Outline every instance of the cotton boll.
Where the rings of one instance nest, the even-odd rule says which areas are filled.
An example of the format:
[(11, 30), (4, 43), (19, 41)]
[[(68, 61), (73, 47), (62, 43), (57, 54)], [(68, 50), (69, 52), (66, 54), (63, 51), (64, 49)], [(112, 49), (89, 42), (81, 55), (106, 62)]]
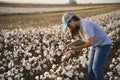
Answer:
[(76, 71), (73, 73), (77, 76), (81, 75), (79, 74), (78, 71)]
[(41, 58), (43, 56), (39, 55), (38, 54), (38, 58)]
[(65, 80), (70, 80), (70, 78), (65, 78)]
[(79, 57), (79, 59), (81, 62), (83, 68), (86, 68), (87, 59), (86, 56), (83, 56)]
[(62, 78), (61, 77), (57, 77), (57, 80), (62, 80)]
[(24, 75), (24, 74), (19, 72), (18, 74), (20, 77), (21, 79)]
[(65, 50), (65, 46), (63, 45), (59, 45), (59, 48), (61, 51)]
[(54, 79), (56, 78), (56, 75), (52, 74), (48, 77), (51, 79), (51, 78)]
[(61, 52), (59, 51), (56, 53), (59, 57), (61, 54)]
[(4, 78), (4, 74), (0, 74), (0, 80), (6, 80)]
[(39, 54), (41, 50), (35, 50), (36, 53)]
[(45, 57), (46, 56), (48, 55), (48, 51), (46, 50), (45, 49), (43, 53)]
[(50, 71), (49, 71), (51, 74), (54, 73), (54, 69), (50, 69)]
[(115, 60), (114, 64), (117, 65), (117, 62)]
[(58, 73), (62, 70), (59, 68), (54, 72), (58, 74), (56, 75), (61, 75)]
[(47, 77), (45, 78), (49, 77), (50, 73), (49, 72), (45, 72), (44, 75), (44, 77)]
[(30, 70), (31, 68), (30, 64), (29, 66), (28, 64), (26, 67), (26, 70)]
[(0, 67), (3, 63), (2, 60), (1, 62), (0, 60)]
[(115, 76), (114, 79), (115, 80), (120, 80), (120, 78)]
[(117, 60), (120, 61), (120, 57), (118, 57)]
[(85, 68), (86, 68), (86, 64), (82, 64), (82, 67)]
[(48, 67), (46, 64), (43, 64), (43, 67), (44, 69)]
[(112, 64), (113, 63), (116, 61), (114, 57), (112, 60)]
[(52, 69), (55, 69), (56, 67), (56, 65), (54, 63), (52, 66)]
[(39, 80), (39, 76), (37, 76), (36, 75), (35, 80)]
[[(0, 51), (0, 58), (2, 54)], [(2, 49), (1, 45), (0, 44), (0, 49)]]
[(82, 71), (79, 76), (80, 78), (84, 78), (84, 73)]
[(23, 66), (27, 66), (27, 62), (24, 57), (21, 61), (22, 65)]
[(114, 64), (111, 64), (109, 66), (111, 70), (114, 66)]
[(14, 79), (19, 80), (20, 80), (20, 76), (18, 75), (16, 75), (15, 74)]
[(45, 80), (45, 77), (42, 75), (40, 75), (40, 79), (43, 80)]
[(79, 80), (78, 77), (75, 77), (75, 80)]
[(24, 57), (28, 57), (26, 56), (31, 57), (32, 55), (32, 53), (26, 52), (24, 56)]
[(73, 66), (71, 65), (69, 65), (64, 68), (69, 71), (70, 70), (71, 70)]
[(9, 69), (13, 67), (14, 65), (14, 64), (13, 60), (10, 60), (9, 64), (8, 62), (8, 67)]
[(111, 77), (112, 75), (113, 77), (113, 72), (107, 72), (107, 75)]
[(120, 74), (120, 65), (118, 65), (117, 64), (116, 69)]
[[(49, 73), (49, 79), (57, 79), (58, 76), (62, 77), (60, 78), (64, 77), (60, 75), (64, 74), (63, 75), (67, 73), (73, 73), (72, 79), (78, 79), (80, 74), (85, 67), (85, 71), (86, 69), (86, 64), (88, 60), (88, 55), (83, 55), (86, 54), (89, 50), (90, 49), (85, 49), (81, 50), (81, 55), (82, 57), (78, 59), (72, 59), (68, 61), (64, 62), (64, 65), (58, 64), (61, 67), (55, 67), (51, 70), (48, 70), (48, 64), (45, 63), (49, 60), (50, 60), (50, 66), (53, 62), (54, 56), (57, 55), (60, 57), (62, 52), (66, 51), (65, 46), (68, 43), (72, 41), (71, 35), (69, 31), (65, 32), (67, 33), (62, 32), (62, 25), (56, 25), (49, 28), (42, 29), (40, 28), (37, 29), (33, 28), (21, 29), (5, 30), (1, 30), (0, 35), (2, 34), (2, 37), (0, 37), (0, 46), (1, 50), (4, 46), (4, 53), (0, 53), (0, 55), (2, 59), (0, 62), (0, 70), (4, 71), (3, 73), (5, 78), (7, 79), (9, 77), (15, 77), (13, 76), (18, 75), (20, 76), (19, 80), (25, 80), (25, 78), (21, 78), (22, 76), (22, 75), (18, 73), (24, 73), (24, 68), (25, 70), (28, 66), (28, 70), (30, 70), (30, 76), (34, 76), (32, 75), (35, 74), (36, 71), (40, 71), (45, 72), (46, 68)], [(120, 19), (119, 21), (120, 10), (112, 12), (113, 13), (102, 14), (95, 16), (89, 17), (88, 19), (92, 20), (103, 26), (105, 30), (110, 36), (110, 37), (113, 42), (113, 44), (119, 41), (120, 37), (119, 36), (119, 30)], [(120, 50), (118, 48), (118, 50), (115, 54), (115, 58), (113, 58), (109, 67), (111, 69), (112, 75), (112, 77), (110, 73), (105, 75), (109, 76), (106, 79), (106, 80), (112, 79), (117, 79), (116, 77), (120, 78), (119, 77), (120, 73), (119, 68), (120, 56), (119, 54)], [(17, 65), (15, 65), (15, 58), (16, 58), (20, 60), (20, 63)], [(68, 79), (69, 80), (72, 78), (70, 77), (65, 75), (64, 79), (66, 80)], [(44, 80), (48, 78), (44, 77), (43, 75), (40, 79), (40, 80)], [(44, 51), (49, 51), (45, 54), (44, 55)], [(3, 41), (4, 45), (2, 44), (1, 46), (1, 41)], [(12, 67), (12, 61), (11, 61), (12, 59), (14, 64)], [(12, 47), (10, 46), (14, 46), (13, 50), (11, 49)], [(53, 46), (51, 43), (53, 40)], [(35, 72), (32, 72), (32, 70), (35, 70)], [(41, 65), (42, 67), (44, 69), (41, 69)], [(34, 53), (38, 53), (39, 54), (34, 54)], [(58, 61), (58, 59), (55, 60)], [(38, 57), (33, 57), (36, 56)], [(4, 59), (5, 61), (2, 60)], [(19, 53), (20, 51), (20, 55)], [(6, 66), (7, 64), (7, 68)], [(31, 65), (31, 69), (30, 67)], [(7, 73), (6, 71), (7, 69)], [(74, 69), (74, 73), (73, 71)]]
[(12, 77), (8, 77), (8, 80), (13, 80)]
[(25, 78), (21, 78), (20, 80), (25, 80)]
[(9, 78), (11, 75), (12, 71), (9, 71), (6, 73)]
[(38, 43), (40, 42), (36, 39), (34, 40), (37, 45)]
[(109, 80), (113, 80), (113, 76), (112, 78), (110, 75)]
[(120, 49), (118, 49), (118, 52), (120, 52)]
[(70, 72), (66, 72), (66, 76), (71, 77), (73, 76), (73, 73), (69, 71)]

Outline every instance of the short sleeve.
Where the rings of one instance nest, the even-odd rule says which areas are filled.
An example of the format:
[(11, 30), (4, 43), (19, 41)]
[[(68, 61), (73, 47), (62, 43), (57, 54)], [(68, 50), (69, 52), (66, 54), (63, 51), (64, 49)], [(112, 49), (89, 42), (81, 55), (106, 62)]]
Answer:
[(88, 27), (86, 24), (85, 29), (85, 38), (90, 38), (94, 37), (94, 31), (92, 25), (89, 24)]

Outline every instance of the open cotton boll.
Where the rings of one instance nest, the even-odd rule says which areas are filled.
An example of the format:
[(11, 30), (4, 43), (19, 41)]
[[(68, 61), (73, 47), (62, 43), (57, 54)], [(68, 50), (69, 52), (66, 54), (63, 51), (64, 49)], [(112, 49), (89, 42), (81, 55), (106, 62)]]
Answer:
[(62, 54), (60, 53), (62, 52), (58, 51), (55, 53), (59, 56)]
[(57, 77), (57, 80), (62, 80), (62, 78), (61, 77)]
[(112, 63), (116, 63), (114, 62), (116, 61), (114, 57), (112, 60)]
[(8, 67), (9, 69), (13, 67), (14, 65), (14, 64), (13, 60), (10, 60), (9, 64), (8, 62)]
[(120, 62), (119, 65), (118, 65), (115, 67), (119, 75), (120, 75)]
[(29, 52), (25, 52), (24, 57), (28, 57), (26, 56), (31, 57), (32, 55), (33, 54)]
[(115, 80), (120, 80), (120, 78), (115, 76), (114, 79)]
[(70, 80), (70, 78), (65, 78), (65, 80)]
[(54, 63), (52, 66), (52, 69), (56, 68), (56, 65)]
[(60, 65), (57, 70), (54, 72), (57, 73), (59, 75), (60, 75), (59, 72), (61, 71), (62, 67)]
[(62, 75), (66, 74), (66, 70), (64, 69), (63, 68), (61, 73)]
[(13, 80), (13, 78), (11, 77), (6, 78), (9, 80)]
[(31, 65), (27, 65), (25, 68), (27, 69), (25, 70), (30, 70), (31, 69)]
[(107, 72), (107, 75), (111, 77), (112, 75), (113, 77), (113, 72)]
[(64, 68), (69, 71), (70, 70), (71, 70), (73, 66), (71, 65), (69, 65)]
[(48, 67), (46, 64), (43, 64), (43, 67), (44, 69)]
[(21, 78), (20, 80), (25, 80), (25, 78)]
[(49, 76), (50, 79), (55, 79), (56, 77), (56, 75), (52, 74), (50, 75)]
[[(10, 77), (14, 79), (16, 75), (16, 80), (26, 80), (27, 77), (30, 77), (34, 80), (36, 75), (40, 80), (44, 80), (48, 78), (44, 75), (45, 71), (46, 72), (49, 72), (49, 76), (47, 77), (52, 80), (59, 78), (57, 77), (63, 78), (65, 80), (71, 80), (71, 75), (72, 77), (72, 79), (78, 80), (82, 78), (84, 79), (86, 72), (82, 74), (82, 70), (86, 70), (87, 68), (86, 63), (88, 60), (88, 55), (85, 55), (88, 53), (89, 49), (90, 48), (85, 48), (80, 51), (82, 53), (80, 56), (76, 56), (79, 58), (71, 58), (67, 61), (63, 63), (64, 65), (59, 64), (54, 66), (53, 61), (55, 55), (58, 55), (56, 56), (61, 57), (62, 53), (66, 51), (66, 49), (65, 45), (73, 41), (74, 41), (71, 37), (71, 35), (69, 31), (65, 32), (67, 33), (62, 32), (61, 25), (57, 25), (53, 26), (50, 26), (50, 28), (42, 28), (44, 29), (38, 28), (39, 29), (33, 28), (22, 29), (5, 30), (1, 30), (0, 35), (0, 50), (4, 49), (2, 50), (4, 51), (0, 52), (0, 57), (2, 62), (0, 62), (0, 71), (1, 69), (3, 73), (1, 75), (3, 74), (2, 78), (6, 78), (4, 80)], [(119, 26), (120, 24), (120, 11), (116, 11), (113, 13), (102, 14), (95, 16), (89, 17), (89, 19), (94, 21), (103, 26), (105, 31), (109, 34), (112, 41), (113, 41), (113, 45), (120, 40), (119, 32), (120, 32)], [(119, 68), (120, 57), (119, 52), (120, 54), (120, 49), (118, 49), (118, 51), (114, 54), (115, 56), (111, 62), (109, 67), (111, 72), (105, 72), (106, 76), (106, 80), (118, 80), (119, 78), (120, 73)], [(25, 70), (29, 70), (30, 71), (30, 75), (24, 75), (23, 77), (23, 74), (26, 74)], [(48, 65), (47, 61), (50, 60), (50, 66), (53, 68), (49, 70), (49, 63)], [(19, 62), (17, 66), (16, 63), (15, 64), (16, 59), (20, 60), (20, 64)], [(39, 72), (43, 75), (37, 76), (37, 72), (38, 74)], [(66, 76), (66, 72), (67, 74), (69, 76)], [(58, 61), (58, 59), (55, 60)], [(62, 76), (65, 75), (65, 77)], [(12, 47), (13, 45), (13, 49)], [(14, 66), (13, 64), (14, 62)]]
[(69, 71), (67, 73), (66, 71), (66, 76), (67, 76), (71, 78), (73, 76), (73, 72)]
[(39, 76), (35, 76), (35, 80), (39, 80)]
[(46, 56), (48, 55), (48, 51), (46, 50), (45, 49), (43, 53), (45, 57)]
[(42, 69), (43, 68), (39, 65), (35, 68), (36, 70), (37, 71), (41, 71)]
[(40, 79), (43, 80), (47, 79), (42, 75), (40, 75)]
[(1, 62), (0, 60), (0, 67), (3, 63), (2, 60)]
[(115, 65), (114, 64), (110, 64), (109, 66), (111, 70)]
[(113, 77), (111, 76), (110, 75), (109, 80), (113, 80)]
[(82, 71), (79, 76), (80, 78), (84, 78), (84, 74), (85, 75)]
[(46, 78), (50, 76), (50, 73), (49, 72), (45, 72), (44, 75), (45, 79)]

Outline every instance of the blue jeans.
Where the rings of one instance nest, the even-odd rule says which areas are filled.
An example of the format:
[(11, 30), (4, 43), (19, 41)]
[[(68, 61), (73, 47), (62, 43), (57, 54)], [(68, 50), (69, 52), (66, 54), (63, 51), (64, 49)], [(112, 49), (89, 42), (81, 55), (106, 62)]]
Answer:
[(92, 49), (90, 51), (89, 56), (90, 54), (88, 64), (88, 80), (103, 80), (104, 79), (104, 75), (102, 70), (104, 63), (106, 60), (109, 54), (111, 47), (111, 45), (104, 45), (106, 46), (102, 46), (92, 47)]

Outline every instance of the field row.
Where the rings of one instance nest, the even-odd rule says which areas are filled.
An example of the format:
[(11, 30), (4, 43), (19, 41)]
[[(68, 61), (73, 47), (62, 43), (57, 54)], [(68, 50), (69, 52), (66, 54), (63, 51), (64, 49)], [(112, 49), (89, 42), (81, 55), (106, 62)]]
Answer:
[(60, 7), (62, 8), (58, 7), (46, 8), (23, 8), (15, 7), (17, 8), (13, 7), (0, 7), (0, 13), (1, 15), (6, 14), (18, 14), (31, 13), (37, 13), (50, 12), (63, 11), (79, 10), (86, 9), (99, 8), (104, 6), (93, 6), (95, 7), (91, 6), (92, 7), (88, 6), (90, 7)]

